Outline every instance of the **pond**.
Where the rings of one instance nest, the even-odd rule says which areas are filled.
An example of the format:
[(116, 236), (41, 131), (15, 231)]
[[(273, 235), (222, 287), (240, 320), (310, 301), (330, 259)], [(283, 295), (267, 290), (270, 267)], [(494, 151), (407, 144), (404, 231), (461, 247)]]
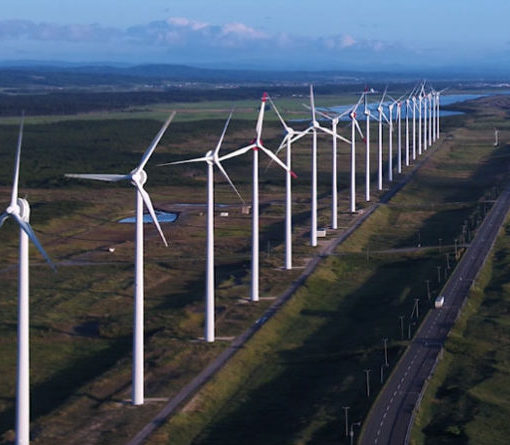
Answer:
[[(171, 223), (176, 221), (178, 217), (178, 213), (168, 212), (157, 210), (155, 212), (158, 222), (163, 223)], [(145, 213), (143, 216), (143, 223), (153, 223), (153, 220), (149, 213)], [(135, 217), (130, 217), (119, 220), (119, 223), (135, 223)]]

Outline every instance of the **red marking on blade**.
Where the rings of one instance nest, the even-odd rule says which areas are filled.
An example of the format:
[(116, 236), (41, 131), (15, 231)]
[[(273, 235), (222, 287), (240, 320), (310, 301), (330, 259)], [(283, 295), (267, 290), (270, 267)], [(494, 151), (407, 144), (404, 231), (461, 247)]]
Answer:
[(251, 140), (250, 144), (254, 144), (256, 141), (255, 137), (254, 139)]
[(254, 146), (253, 149), (254, 151), (258, 151), (259, 149), (259, 147), (258, 146)]
[(365, 138), (363, 138), (363, 142), (365, 142), (366, 144), (367, 140), (366, 138)]
[(357, 115), (356, 112), (353, 112), (352, 115), (353, 118), (356, 118)]
[(262, 96), (262, 102), (266, 102), (267, 100), (268, 95), (267, 92), (264, 92)]
[(290, 171), (290, 176), (291, 174), (292, 178), (297, 179), (298, 176), (292, 171)]

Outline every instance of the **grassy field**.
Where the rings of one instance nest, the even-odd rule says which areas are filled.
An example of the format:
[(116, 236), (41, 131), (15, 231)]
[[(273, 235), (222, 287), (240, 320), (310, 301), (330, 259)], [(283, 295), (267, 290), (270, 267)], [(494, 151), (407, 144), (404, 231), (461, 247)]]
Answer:
[(510, 342), (509, 315), (510, 292), (508, 285), (510, 274), (510, 223), (507, 223), (498, 239), (490, 261), (486, 265), (470, 296), (465, 311), (444, 347), (443, 357), (428, 387), (416, 420), (412, 436), (414, 444), (450, 444), (465, 443), (488, 444), (507, 444), (510, 431), (508, 420), (510, 413), (510, 392), (508, 388), (509, 374), (508, 364), (510, 359), (509, 346)]
[[(306, 288), (246, 348), (247, 358), (240, 354), (225, 372), (233, 373), (225, 388), (206, 387), (213, 394), (207, 406), (202, 395), (158, 434), (185, 442), (192, 436), (201, 441), (220, 440), (225, 431), (243, 429), (243, 418), (266, 419), (267, 399), (278, 405), (270, 408), (275, 427), (283, 411), (290, 426), (296, 426), (296, 443), (340, 435), (338, 396), (360, 417), (370, 404), (362, 396), (364, 366), (376, 368), (381, 359), (381, 336), (390, 337), (393, 363), (402, 347), (398, 316), (410, 314), (414, 296), (424, 296), (425, 279), (434, 279), (436, 264), (443, 264), (445, 251), (434, 249), (404, 254), (382, 250), (421, 245), (451, 245), (465, 223), (473, 229), (482, 207), (479, 200), (488, 195), (504, 169), (507, 151), (491, 151), (485, 130), (475, 127), (472, 118), (451, 118), (444, 124), (451, 137), (411, 184), (388, 205), (382, 207), (356, 235), (307, 284)], [(29, 123), (26, 128), (22, 159), (21, 194), (27, 194), (33, 210), (32, 223), (49, 254), (59, 263), (59, 274), (52, 274), (34, 253), (31, 271), (32, 432), (35, 444), (123, 443), (161, 408), (161, 400), (136, 408), (129, 406), (132, 293), (133, 226), (115, 224), (118, 219), (132, 214), (134, 195), (128, 187), (68, 181), (62, 177), (67, 172), (129, 172), (161, 124), (150, 119), (96, 120)], [(146, 379), (147, 397), (170, 398), (226, 346), (225, 341), (207, 345), (195, 340), (203, 334), (204, 207), (181, 207), (180, 203), (205, 203), (204, 171), (201, 167), (155, 168), (155, 164), (198, 155), (215, 145), (224, 117), (196, 122), (173, 123), (148, 167), (148, 187), (157, 208), (180, 211), (178, 222), (164, 227), (172, 246), (165, 250), (152, 227), (146, 229)], [(236, 336), (261, 315), (271, 300), (248, 305), (250, 217), (243, 214), (226, 183), (218, 181), (216, 202), (232, 205), (228, 218), (216, 218), (217, 290), (218, 336)], [(4, 376), (0, 383), (0, 433), (5, 444), (12, 438), (15, 361), (17, 229), (8, 222), (0, 233), (4, 253), (0, 265), (4, 278), (0, 296), (0, 369)], [(299, 274), (300, 268), (283, 274), (283, 178), (273, 167), (262, 176), (261, 247), (263, 251), (261, 289), (264, 297), (278, 296)], [(308, 247), (309, 189), (309, 141), (295, 146), (294, 168), (299, 176), (294, 187), (295, 242), (296, 266), (303, 267), (314, 251)], [(9, 124), (0, 134), (0, 193), (8, 202), (17, 126)], [(325, 227), (329, 224), (330, 138), (321, 138), (319, 224)], [(227, 134), (225, 152), (250, 141), (254, 123), (236, 118)], [(244, 196), (250, 197), (250, 162), (236, 160), (225, 165)], [(340, 210), (347, 210), (348, 147), (341, 145)], [(263, 141), (275, 148), (282, 136), (277, 122), (267, 122)], [(292, 389), (307, 382), (302, 403), (292, 396)], [(380, 300), (393, 309), (383, 315), (370, 310)], [(341, 228), (353, 222), (349, 213), (340, 214)], [(393, 287), (404, 268), (408, 274), (399, 286)], [(485, 118), (495, 121), (501, 118), (494, 112)], [(363, 184), (362, 161), (357, 183)], [(270, 396), (282, 387), (281, 397)], [(338, 359), (329, 367), (330, 354)], [(296, 411), (285, 409), (294, 402)], [(349, 341), (350, 331), (359, 333)], [(315, 409), (310, 423), (310, 405)], [(360, 207), (363, 192), (358, 188)], [(372, 157), (372, 178), (376, 163)], [(241, 390), (237, 381), (246, 382)]]

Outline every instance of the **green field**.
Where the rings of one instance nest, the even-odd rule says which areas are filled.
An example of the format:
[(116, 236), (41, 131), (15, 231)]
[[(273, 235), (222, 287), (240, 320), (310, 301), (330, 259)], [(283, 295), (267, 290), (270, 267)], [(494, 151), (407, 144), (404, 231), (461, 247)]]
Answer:
[[(328, 259), (293, 300), (249, 342), (226, 369), (158, 433), (154, 443), (188, 443), (192, 440), (205, 443), (233, 441), (262, 422), (267, 422), (266, 436), (257, 436), (260, 443), (285, 437), (290, 444), (333, 440), (341, 435), (341, 405), (348, 403), (361, 419), (371, 401), (363, 398), (363, 367), (377, 368), (382, 356), (382, 336), (391, 338), (391, 360), (393, 364), (406, 343), (401, 341), (398, 315), (410, 315), (415, 296), (420, 296), (425, 310), (425, 279), (434, 279), (437, 264), (444, 266), (444, 256), (466, 224), (473, 231), (494, 188), (506, 171), (508, 148), (492, 151), (486, 130), (468, 116), (444, 120), (444, 143), (413, 180), (389, 205), (382, 206), (333, 258)], [(59, 272), (53, 275), (33, 250), (31, 273), (32, 432), (35, 444), (74, 443), (116, 444), (125, 442), (161, 409), (161, 400), (135, 408), (126, 403), (130, 388), (131, 346), (133, 226), (114, 223), (122, 217), (132, 215), (134, 193), (128, 187), (68, 181), (62, 176), (69, 172), (130, 172), (161, 124), (146, 114), (144, 118), (29, 121), (26, 128), (22, 156), (21, 191), (32, 204), (32, 224), (51, 257), (59, 264)], [(205, 203), (204, 169), (196, 166), (157, 168), (155, 164), (200, 155), (215, 144), (229, 110), (222, 102), (214, 118), (173, 122), (147, 169), (149, 176), (147, 187), (157, 208), (180, 211), (177, 223), (163, 226), (172, 246), (165, 250), (152, 227), (146, 228), (146, 397), (161, 399), (170, 398), (228, 344), (222, 341), (209, 346), (199, 341), (203, 324), (204, 207), (179, 207), (179, 203)], [(239, 336), (271, 303), (270, 299), (248, 305), (250, 216), (242, 215), (236, 198), (224, 181), (217, 181), (216, 201), (231, 205), (229, 218), (216, 218), (217, 298), (218, 336)], [(0, 265), (4, 280), (0, 295), (0, 369), (4, 376), (0, 383), (0, 433), (5, 444), (12, 438), (15, 362), (17, 229), (11, 221), (0, 232), (4, 252)], [(283, 176), (273, 167), (262, 175), (261, 243), (262, 257), (261, 291), (264, 297), (278, 296), (299, 275), (300, 269), (283, 273)], [(294, 183), (295, 264), (302, 268), (315, 251), (308, 246), (309, 190), (309, 141), (295, 145), (294, 169), (300, 178)], [(6, 123), (0, 135), (0, 194), (8, 201), (18, 126)], [(330, 138), (320, 138), (319, 226), (329, 224)], [(348, 146), (340, 145), (340, 227), (347, 227), (354, 219), (347, 211)], [(225, 152), (251, 141), (254, 122), (235, 118), (226, 136)], [(224, 166), (249, 202), (251, 164), (237, 159)], [(273, 117), (265, 126), (264, 142), (274, 149), (281, 139), (281, 129)], [(502, 121), (497, 106), (484, 112), (488, 125)], [(419, 243), (430, 248), (408, 253), (386, 250), (414, 247)], [(357, 199), (363, 209), (363, 190), (360, 186)], [(363, 184), (362, 160), (357, 183)], [(162, 118), (168, 110), (153, 107)], [(373, 310), (378, 303), (390, 311)], [(298, 104), (291, 98), (284, 107)], [(375, 153), (371, 165), (375, 179)], [(259, 104), (253, 100), (251, 114)]]

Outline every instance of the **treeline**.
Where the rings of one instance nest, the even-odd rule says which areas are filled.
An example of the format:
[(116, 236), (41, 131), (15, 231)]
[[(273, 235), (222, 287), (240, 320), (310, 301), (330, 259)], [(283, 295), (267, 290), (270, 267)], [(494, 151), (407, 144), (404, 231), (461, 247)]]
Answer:
[[(53, 92), (37, 94), (0, 94), (0, 116), (12, 116), (19, 115), (23, 109), (27, 115), (49, 115), (70, 114), (106, 110), (118, 110), (158, 103), (190, 102), (213, 101), (217, 100), (230, 101), (249, 99), (258, 99), (264, 90), (275, 96), (308, 95), (308, 84), (299, 86), (280, 86), (266, 87), (260, 86), (204, 89), (192, 88), (171, 88), (164, 91), (102, 92)], [(327, 94), (355, 93), (363, 91), (364, 85), (360, 84), (350, 85), (320, 85), (319, 94)], [(379, 90), (383, 89), (384, 85), (372, 85)], [(398, 88), (406, 88), (403, 84)]]

